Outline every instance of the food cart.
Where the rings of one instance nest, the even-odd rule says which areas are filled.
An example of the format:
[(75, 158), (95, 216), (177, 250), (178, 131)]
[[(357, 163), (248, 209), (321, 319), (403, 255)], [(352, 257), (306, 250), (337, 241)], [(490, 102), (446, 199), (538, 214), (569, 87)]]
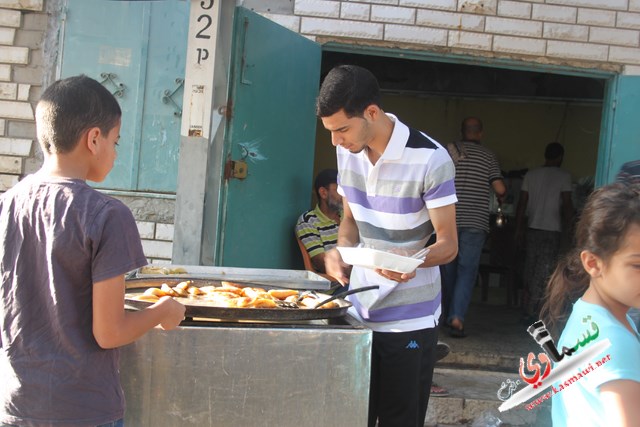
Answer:
[[(188, 318), (177, 330), (169, 331), (154, 329), (135, 342), (121, 349), (120, 373), (127, 402), (126, 424), (133, 426), (204, 426), (258, 427), (273, 426), (292, 427), (335, 426), (354, 427), (366, 425), (370, 374), (371, 331), (348, 315), (332, 316), (298, 320), (291, 310), (277, 309), (266, 319), (233, 319), (233, 310), (225, 310), (219, 318)], [(273, 271), (216, 267), (199, 267), (195, 272), (191, 269), (179, 279), (212, 280), (218, 279), (254, 281), (263, 283), (280, 282), (291, 288), (300, 283), (300, 289), (308, 288), (310, 279), (316, 288), (328, 288), (330, 284), (314, 273), (283, 270)], [(136, 279), (128, 280), (128, 288), (135, 284)], [(277, 312), (286, 313), (279, 321)]]

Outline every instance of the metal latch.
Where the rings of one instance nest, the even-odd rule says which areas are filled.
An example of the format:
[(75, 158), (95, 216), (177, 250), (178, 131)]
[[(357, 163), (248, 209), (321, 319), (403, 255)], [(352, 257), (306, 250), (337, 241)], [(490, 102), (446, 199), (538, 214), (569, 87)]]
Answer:
[(233, 178), (240, 179), (246, 179), (248, 172), (248, 166), (246, 162), (242, 160), (232, 161), (234, 160), (228, 160), (225, 165), (225, 179), (229, 179)]

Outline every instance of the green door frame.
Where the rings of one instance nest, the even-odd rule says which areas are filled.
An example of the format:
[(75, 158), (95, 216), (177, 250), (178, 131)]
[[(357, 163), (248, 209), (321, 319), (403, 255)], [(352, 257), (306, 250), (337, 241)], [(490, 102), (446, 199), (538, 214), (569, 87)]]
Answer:
[(599, 141), (595, 180), (596, 187), (612, 180), (615, 171), (611, 170), (613, 165), (612, 156), (612, 148), (614, 129), (614, 115), (620, 74), (596, 69), (584, 69), (558, 65), (519, 61), (511, 59), (489, 58), (432, 52), (407, 49), (389, 48), (370, 46), (359, 46), (331, 42), (322, 45), (323, 51), (368, 55), (436, 62), (481, 66), (522, 71), (538, 71), (556, 74), (601, 79), (605, 81), (605, 94), (603, 100), (601, 129)]

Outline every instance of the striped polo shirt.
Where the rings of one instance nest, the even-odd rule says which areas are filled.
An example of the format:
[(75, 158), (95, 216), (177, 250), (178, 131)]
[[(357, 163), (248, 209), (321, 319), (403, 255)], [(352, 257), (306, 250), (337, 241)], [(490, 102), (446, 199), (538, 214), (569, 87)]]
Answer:
[(491, 183), (498, 179), (503, 179), (496, 157), (492, 151), (476, 142), (463, 141), (448, 145), (448, 149), (463, 153), (456, 164), (455, 184), (458, 201), (456, 209), (457, 228), (474, 228), (489, 232), (489, 211), (490, 205)]
[(315, 208), (304, 213), (300, 216), (295, 227), (295, 231), (297, 236), (302, 242), (311, 258), (327, 251), (331, 249), (337, 245), (338, 231), (339, 225), (333, 220), (329, 218), (323, 213), (317, 204)]
[[(398, 249), (417, 250), (424, 247), (434, 231), (428, 210), (453, 204), (457, 201), (454, 183), (454, 166), (446, 150), (432, 138), (401, 123), (395, 116), (387, 114), (394, 122), (394, 128), (388, 145), (376, 164), (372, 165), (365, 150), (355, 154), (341, 147), (337, 147), (338, 179), (338, 192), (346, 197), (359, 230), (360, 243), (368, 247), (384, 250)], [(372, 270), (355, 266), (351, 273), (350, 288), (354, 289), (374, 284), (380, 285), (380, 289), (348, 296), (355, 309), (354, 315), (374, 331), (385, 332), (400, 332), (435, 327), (441, 310), (441, 293), (439, 267), (419, 268), (414, 279), (402, 284), (383, 278)]]

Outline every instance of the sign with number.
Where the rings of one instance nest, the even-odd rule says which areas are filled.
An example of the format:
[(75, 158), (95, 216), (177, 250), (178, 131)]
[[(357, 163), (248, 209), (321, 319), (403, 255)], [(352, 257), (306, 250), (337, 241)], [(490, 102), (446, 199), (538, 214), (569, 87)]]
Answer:
[(219, 24), (221, 0), (191, 0), (187, 58), (185, 76), (183, 111), (183, 117), (181, 133), (184, 136), (209, 138), (212, 110), (214, 65), (215, 53)]

